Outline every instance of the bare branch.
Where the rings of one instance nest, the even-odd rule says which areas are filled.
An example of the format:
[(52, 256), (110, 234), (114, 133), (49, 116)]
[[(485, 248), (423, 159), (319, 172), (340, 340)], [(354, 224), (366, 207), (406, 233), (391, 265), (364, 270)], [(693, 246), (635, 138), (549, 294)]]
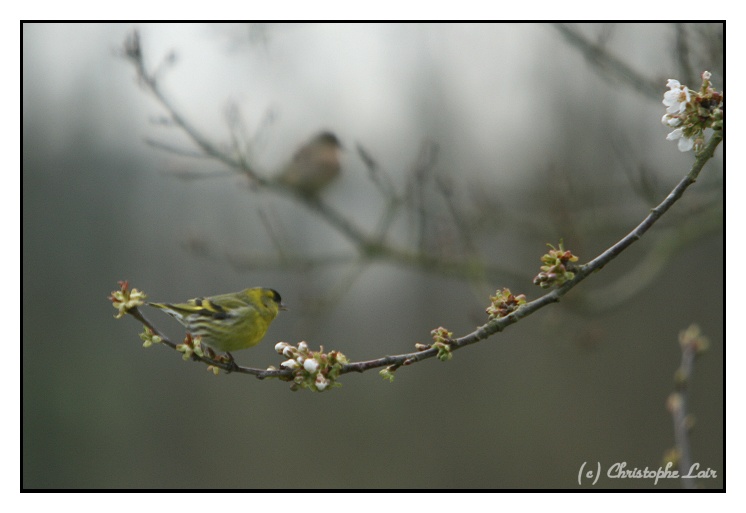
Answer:
[(553, 25), (567, 41), (581, 51), (587, 60), (606, 80), (623, 83), (650, 98), (657, 99), (661, 96), (662, 89), (659, 83), (647, 78), (620, 59), (610, 53), (602, 46), (589, 40), (578, 31), (561, 22)]
[[(692, 460), (689, 439), (689, 433), (692, 427), (692, 420), (688, 413), (688, 390), (693, 371), (695, 358), (709, 348), (709, 340), (701, 334), (700, 329), (695, 323), (679, 334), (679, 341), (682, 354), (680, 367), (675, 374), (675, 381), (676, 391), (669, 396), (667, 403), (667, 407), (672, 416), (675, 442), (675, 448), (672, 455), (665, 459), (677, 461), (680, 476), (689, 476), (692, 466)], [(691, 478), (682, 478), (681, 483), (684, 489), (694, 489), (696, 482)]]

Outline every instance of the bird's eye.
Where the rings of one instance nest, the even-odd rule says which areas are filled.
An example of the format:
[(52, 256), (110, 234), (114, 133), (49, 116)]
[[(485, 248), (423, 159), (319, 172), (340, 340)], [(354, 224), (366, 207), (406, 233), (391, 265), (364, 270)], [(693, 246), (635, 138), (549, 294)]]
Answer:
[(273, 289), (270, 289), (270, 291), (272, 295), (272, 299), (279, 304), (280, 303), (282, 302), (281, 297), (279, 293)]

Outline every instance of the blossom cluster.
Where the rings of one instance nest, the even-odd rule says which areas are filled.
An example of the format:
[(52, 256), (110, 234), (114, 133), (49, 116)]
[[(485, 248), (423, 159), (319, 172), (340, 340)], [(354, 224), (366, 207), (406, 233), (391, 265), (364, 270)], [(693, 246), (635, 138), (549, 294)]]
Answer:
[(578, 257), (574, 255), (570, 250), (565, 250), (561, 240), (558, 249), (549, 244), (550, 250), (547, 254), (543, 255), (541, 259), (545, 265), (540, 267), (541, 271), (534, 279), (533, 283), (547, 289), (552, 286), (560, 286), (575, 277), (574, 268), (573, 264), (578, 261)]
[[(322, 347), (317, 351), (311, 351), (306, 341), (300, 341), (296, 347), (286, 342), (280, 342), (275, 346), (275, 350), (287, 359), (281, 363), (281, 367), (293, 371), (291, 391), (305, 388), (320, 392), (333, 387), (341, 386), (336, 380), (344, 366), (349, 360), (339, 351), (324, 352)], [(276, 370), (273, 366), (267, 370)]]
[(504, 288), (502, 291), (498, 290), (494, 296), (490, 296), (491, 304), (485, 309), (490, 319), (502, 318), (508, 315), (526, 303), (526, 297), (523, 293), (515, 297), (508, 288)]
[(130, 309), (143, 305), (147, 296), (142, 292), (135, 288), (130, 290), (129, 287), (128, 281), (119, 281), (120, 289), (111, 293), (109, 299), (118, 312), (114, 317), (118, 319), (124, 316)]
[(430, 332), (435, 342), (429, 347), (438, 349), (437, 358), (442, 361), (448, 361), (453, 357), (451, 345), (453, 333), (442, 326)]
[(678, 149), (683, 152), (695, 149), (699, 150), (704, 146), (705, 140), (704, 133), (706, 129), (721, 130), (724, 117), (723, 93), (714, 90), (710, 81), (711, 73), (706, 71), (701, 74), (703, 82), (699, 91), (694, 91), (674, 79), (669, 79), (666, 84), (669, 89), (664, 95), (663, 103), (666, 107), (666, 111), (661, 120), (664, 125), (675, 129), (667, 135), (667, 140), (678, 140)]

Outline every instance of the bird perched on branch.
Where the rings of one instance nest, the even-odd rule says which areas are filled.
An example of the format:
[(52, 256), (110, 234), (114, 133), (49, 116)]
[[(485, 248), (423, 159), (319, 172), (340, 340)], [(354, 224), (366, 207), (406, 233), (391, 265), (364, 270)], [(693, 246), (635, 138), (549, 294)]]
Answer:
[(149, 306), (163, 310), (184, 326), (193, 337), (201, 337), (204, 344), (218, 351), (230, 352), (255, 346), (261, 341), (270, 325), (280, 310), (286, 309), (278, 292), (272, 289), (259, 287), (246, 289), (240, 292), (192, 299), (184, 303), (171, 304), (165, 303), (148, 303)]
[(323, 131), (315, 136), (295, 153), (293, 158), (277, 176), (277, 182), (295, 190), (304, 195), (314, 196), (339, 176), (340, 170), (339, 153), (342, 146), (335, 134), (329, 131)]

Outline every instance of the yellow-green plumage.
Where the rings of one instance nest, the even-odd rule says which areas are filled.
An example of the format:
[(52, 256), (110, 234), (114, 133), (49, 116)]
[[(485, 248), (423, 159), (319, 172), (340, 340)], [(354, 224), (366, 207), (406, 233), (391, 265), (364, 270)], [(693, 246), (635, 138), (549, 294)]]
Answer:
[(164, 310), (186, 328), (193, 337), (200, 336), (204, 344), (218, 351), (230, 352), (255, 346), (262, 340), (270, 324), (284, 306), (278, 292), (272, 289), (258, 287), (246, 289), (240, 292), (192, 299), (180, 304), (148, 303), (150, 306)]

